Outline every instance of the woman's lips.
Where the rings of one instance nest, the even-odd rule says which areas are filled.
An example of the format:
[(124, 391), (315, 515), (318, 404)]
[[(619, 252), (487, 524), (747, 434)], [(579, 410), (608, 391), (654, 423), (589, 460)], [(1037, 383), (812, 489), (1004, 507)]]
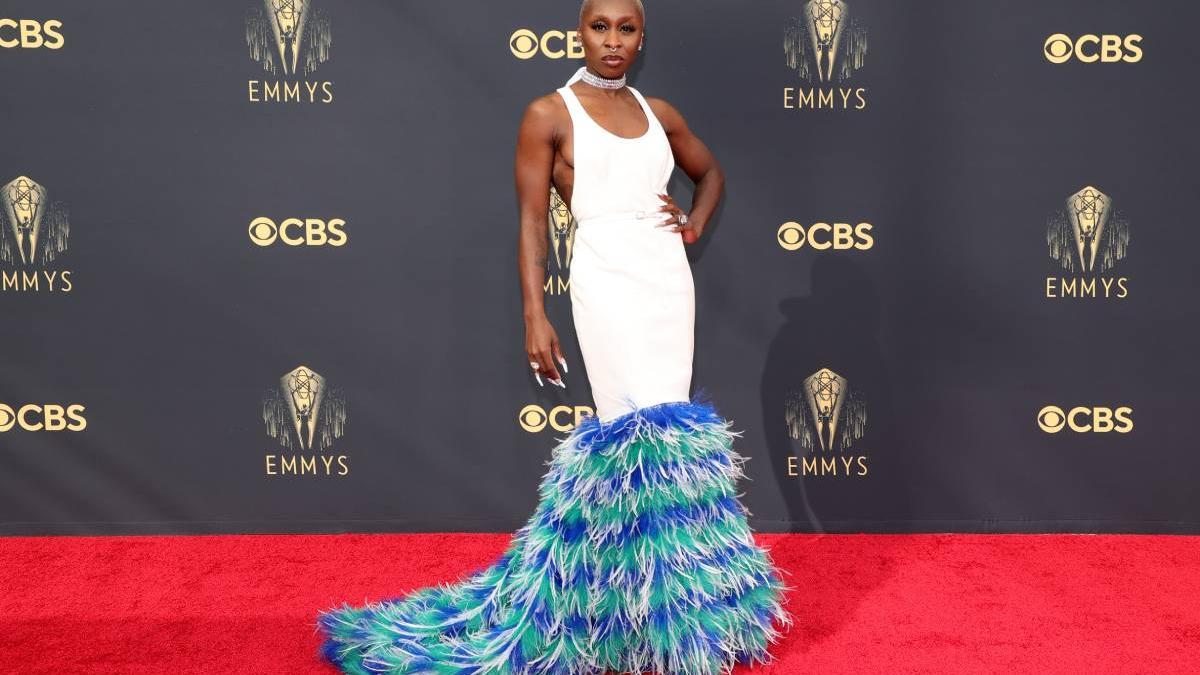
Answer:
[(624, 61), (623, 57), (609, 55), (611, 56), (604, 56), (601, 60), (608, 65), (613, 66), (618, 65)]

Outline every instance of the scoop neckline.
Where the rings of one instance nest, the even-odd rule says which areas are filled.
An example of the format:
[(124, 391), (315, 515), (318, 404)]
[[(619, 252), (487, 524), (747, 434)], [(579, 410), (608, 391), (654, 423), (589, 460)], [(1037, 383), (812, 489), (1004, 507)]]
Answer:
[(644, 105), (639, 95), (632, 87), (628, 87), (634, 96), (647, 119), (647, 128), (644, 133), (636, 137), (630, 138), (620, 136), (603, 127), (589, 114), (569, 84), (564, 86), (574, 98), (582, 113), (592, 125), (599, 129), (613, 138), (623, 141), (636, 141), (641, 140), (650, 135), (653, 125), (653, 121), (651, 118), (652, 111), (648, 110), (648, 105)]

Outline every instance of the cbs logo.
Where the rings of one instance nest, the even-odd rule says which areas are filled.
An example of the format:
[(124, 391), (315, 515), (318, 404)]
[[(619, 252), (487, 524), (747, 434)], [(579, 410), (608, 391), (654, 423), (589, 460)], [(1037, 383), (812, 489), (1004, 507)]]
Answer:
[(552, 408), (548, 412), (538, 404), (530, 404), (521, 409), (518, 415), (518, 422), (525, 431), (532, 433), (536, 433), (545, 429), (548, 425), (556, 431), (569, 432), (585, 418), (594, 414), (592, 407), (579, 405), (575, 406), (559, 405)]
[(307, 219), (288, 218), (277, 225), (271, 218), (259, 217), (251, 221), (248, 230), (250, 239), (254, 244), (264, 247), (274, 244), (277, 240), (289, 246), (327, 246), (340, 247), (347, 243), (348, 238), (344, 229), (346, 222), (341, 219), (324, 220), (311, 218)]
[(539, 53), (550, 59), (571, 58), (575, 59), (583, 58), (584, 54), (583, 48), (577, 31), (567, 31), (551, 30), (539, 35), (528, 29), (518, 29), (511, 35), (509, 44), (510, 49), (516, 58), (524, 60), (531, 59)]
[(9, 431), (17, 426), (24, 430), (33, 432), (44, 431), (55, 432), (64, 430), (77, 432), (86, 429), (87, 422), (83, 415), (85, 406), (76, 404), (65, 406), (54, 404), (27, 404), (14, 410), (11, 406), (0, 403), (0, 433)]
[(874, 239), (870, 233), (873, 227), (870, 223), (860, 223), (854, 227), (844, 222), (831, 224), (822, 222), (815, 223), (807, 228), (795, 222), (786, 222), (777, 230), (777, 241), (782, 248), (789, 251), (795, 251), (807, 244), (812, 248), (818, 250), (845, 250), (850, 249), (867, 250), (873, 247)]
[(64, 44), (64, 37), (56, 30), (62, 27), (62, 22), (58, 20), (51, 20), (40, 22), (35, 20), (0, 18), (0, 48), (35, 48), (60, 49)]
[(1078, 406), (1066, 411), (1057, 406), (1050, 405), (1040, 409), (1037, 418), (1037, 423), (1044, 432), (1053, 434), (1062, 431), (1066, 426), (1075, 432), (1084, 433), (1090, 432), (1105, 433), (1110, 432), (1127, 433), (1133, 430), (1132, 410), (1129, 406), (1117, 408)]
[(1073, 56), (1079, 61), (1086, 63), (1100, 62), (1107, 63), (1122, 61), (1134, 64), (1142, 59), (1143, 51), (1137, 44), (1142, 40), (1142, 36), (1134, 34), (1122, 37), (1117, 35), (1084, 35), (1074, 40), (1062, 33), (1049, 36), (1044, 43), (1044, 55), (1051, 63), (1060, 64), (1070, 60)]

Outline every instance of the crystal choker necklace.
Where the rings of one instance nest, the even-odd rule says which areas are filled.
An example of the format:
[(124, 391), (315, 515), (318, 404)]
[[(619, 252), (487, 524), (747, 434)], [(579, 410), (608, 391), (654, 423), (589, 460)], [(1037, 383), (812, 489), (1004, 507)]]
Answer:
[(626, 86), (626, 77), (623, 73), (621, 77), (614, 79), (610, 79), (601, 77), (594, 74), (586, 68), (582, 70), (580, 79), (589, 85), (600, 88), (613, 90), (622, 88)]

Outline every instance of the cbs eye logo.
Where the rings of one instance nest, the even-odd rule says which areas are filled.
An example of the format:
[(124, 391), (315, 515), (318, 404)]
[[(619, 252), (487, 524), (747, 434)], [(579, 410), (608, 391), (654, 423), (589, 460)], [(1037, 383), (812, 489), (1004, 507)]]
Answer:
[(594, 414), (592, 408), (580, 405), (574, 406), (561, 405), (553, 407), (549, 412), (537, 404), (530, 404), (521, 409), (518, 415), (518, 422), (525, 431), (532, 433), (540, 432), (548, 426), (559, 432), (568, 432), (575, 428), (585, 418)]
[(1105, 63), (1112, 63), (1120, 61), (1135, 63), (1142, 59), (1143, 52), (1138, 43), (1142, 40), (1142, 36), (1133, 34), (1127, 36), (1087, 34), (1075, 39), (1061, 33), (1049, 36), (1044, 43), (1044, 54), (1047, 60), (1056, 64), (1065, 63), (1073, 57), (1080, 62), (1091, 63), (1098, 61)]
[(1110, 432), (1127, 433), (1133, 430), (1132, 409), (1128, 407), (1113, 408), (1097, 406), (1076, 406), (1065, 412), (1061, 407), (1050, 405), (1040, 409), (1037, 418), (1038, 426), (1046, 433), (1055, 434), (1067, 428), (1079, 433), (1106, 433)]
[(539, 35), (529, 29), (518, 29), (510, 37), (509, 45), (511, 51), (516, 58), (523, 60), (528, 60), (539, 54), (551, 59), (560, 59), (565, 57), (574, 59), (583, 58), (584, 54), (583, 48), (577, 31), (567, 31), (551, 30)]
[(87, 422), (83, 415), (86, 407), (76, 404), (65, 406), (54, 404), (26, 404), (14, 410), (11, 406), (0, 403), (0, 433), (7, 432), (18, 426), (25, 431), (35, 432), (46, 431), (50, 432), (67, 431), (77, 432), (86, 429)]
[(58, 49), (64, 45), (64, 37), (56, 30), (62, 27), (62, 22), (58, 20), (41, 21), (25, 19), (18, 20), (7, 18), (0, 18), (0, 48), (35, 48)]
[(855, 226), (845, 223), (835, 223), (831, 224), (822, 222), (815, 223), (807, 228), (795, 222), (786, 222), (777, 231), (777, 241), (782, 248), (789, 251), (795, 251), (807, 245), (816, 250), (845, 250), (849, 249), (868, 250), (874, 246), (874, 238), (870, 233), (873, 227), (870, 223), (860, 223)]
[(258, 217), (251, 221), (248, 230), (250, 240), (255, 244), (262, 247), (270, 246), (278, 241), (289, 246), (328, 246), (339, 247), (345, 245), (349, 239), (344, 229), (347, 222), (341, 219), (324, 220), (311, 218), (307, 219), (289, 218), (278, 224), (268, 217)]

